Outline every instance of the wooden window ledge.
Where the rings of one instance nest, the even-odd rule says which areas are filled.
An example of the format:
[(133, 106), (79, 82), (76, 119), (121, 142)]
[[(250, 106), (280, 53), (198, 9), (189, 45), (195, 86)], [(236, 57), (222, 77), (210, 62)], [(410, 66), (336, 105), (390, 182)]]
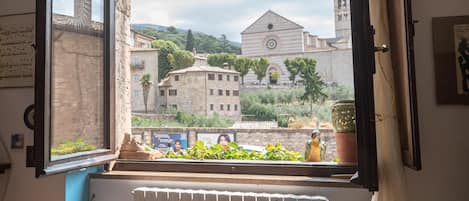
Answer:
[(246, 184), (275, 185), (311, 186), (324, 187), (356, 188), (361, 188), (361, 186), (348, 182), (349, 181), (350, 175), (340, 176), (336, 176), (332, 178), (297, 176), (258, 175), (236, 174), (223, 174), (201, 173), (171, 172), (160, 172), (138, 171), (110, 171), (112, 172), (98, 173), (94, 173), (90, 175), (90, 178), (103, 179), (135, 180), (160, 180), (169, 181), (192, 182), (223, 183)]

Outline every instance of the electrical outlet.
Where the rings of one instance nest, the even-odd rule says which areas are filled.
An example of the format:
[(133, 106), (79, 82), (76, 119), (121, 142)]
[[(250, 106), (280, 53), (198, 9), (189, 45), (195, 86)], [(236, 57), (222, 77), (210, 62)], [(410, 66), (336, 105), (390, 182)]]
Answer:
[(24, 134), (13, 134), (11, 137), (11, 149), (23, 149), (24, 147)]

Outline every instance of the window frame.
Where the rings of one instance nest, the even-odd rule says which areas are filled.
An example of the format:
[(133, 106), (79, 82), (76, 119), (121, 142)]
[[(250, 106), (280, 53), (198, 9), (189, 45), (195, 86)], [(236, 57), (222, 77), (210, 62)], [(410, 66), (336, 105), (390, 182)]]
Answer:
[[(373, 83), (374, 65), (374, 52), (373, 29), (370, 24), (369, 1), (351, 0), (350, 5), (353, 48), (353, 63), (355, 90), (357, 146), (358, 158), (358, 164), (353, 166), (322, 163), (310, 164), (294, 164), (261, 162), (247, 163), (242, 163), (231, 161), (220, 161), (216, 162), (206, 161), (145, 161), (117, 160), (114, 170), (123, 170), (172, 171), (210, 172), (215, 173), (264, 174), (322, 176), (328, 177), (334, 174), (358, 172), (358, 177), (352, 180), (373, 192), (378, 189), (376, 144)], [(36, 113), (35, 120), (36, 124), (34, 146), (28, 148), (28, 166), (36, 167), (36, 176), (47, 175), (99, 164), (104, 164), (117, 158), (112, 154), (115, 150), (114, 140), (115, 136), (110, 135), (114, 132), (115, 121), (111, 118), (115, 110), (115, 92), (112, 80), (115, 80), (114, 70), (114, 59), (114, 44), (115, 38), (114, 25), (114, 1), (104, 0), (105, 8), (106, 39), (105, 46), (107, 50), (105, 55), (108, 61), (104, 66), (109, 66), (109, 75), (107, 82), (110, 88), (105, 111), (111, 115), (106, 118), (109, 135), (105, 137), (111, 152), (101, 155), (88, 155), (80, 161), (68, 161), (65, 166), (51, 170), (47, 170), (49, 164), (45, 157), (49, 150), (49, 136), (45, 134), (44, 115), (36, 115), (45, 113), (44, 89), (47, 85), (46, 67), (50, 62), (50, 44), (46, 44), (45, 38), (50, 38), (51, 22), (45, 19), (51, 18), (51, 0), (36, 0), (37, 11), (36, 16), (36, 38), (37, 44), (35, 80), (36, 80), (35, 97)], [(215, 80), (215, 74), (208, 74), (208, 80)], [(109, 157), (98, 160), (97, 157)]]
[(115, 83), (113, 82), (115, 79), (115, 43), (115, 8), (114, 1), (107, 0), (103, 0), (104, 22), (104, 46), (103, 81), (104, 89), (103, 102), (104, 139), (103, 137), (105, 151), (100, 150), (81, 153), (76, 156), (52, 161), (50, 153), (51, 148), (50, 117), (50, 106), (51, 98), (50, 93), (51, 79), (50, 79), (52, 52), (52, 0), (36, 0), (36, 42), (35, 75), (35, 111), (34, 146), (27, 146), (27, 167), (35, 167), (35, 176), (37, 177), (61, 173), (86, 167), (106, 164), (116, 159), (114, 137), (111, 133), (115, 133), (115, 121), (112, 117), (115, 113)]

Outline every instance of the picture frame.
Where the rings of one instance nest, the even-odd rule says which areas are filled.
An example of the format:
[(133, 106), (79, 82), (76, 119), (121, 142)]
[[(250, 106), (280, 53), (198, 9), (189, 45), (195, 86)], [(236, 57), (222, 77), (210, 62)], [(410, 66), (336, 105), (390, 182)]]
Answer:
[(469, 16), (456, 16), (454, 17), (437, 17), (432, 19), (434, 59), (435, 63), (436, 95), (437, 104), (442, 105), (469, 105), (469, 32)]
[(200, 141), (204, 142), (204, 145), (210, 147), (216, 144), (218, 144), (219, 139), (218, 138), (223, 135), (226, 136), (228, 136), (228, 142), (237, 142), (236, 135), (236, 133), (232, 132), (225, 133), (215, 132), (211, 133), (207, 132), (199, 132), (197, 133), (196, 134), (196, 141)]
[(169, 133), (161, 132), (156, 132), (152, 133), (152, 140), (151, 140), (154, 149), (162, 151), (169, 151), (175, 147), (175, 142), (180, 141), (182, 150), (183, 149), (187, 149), (189, 146), (188, 133), (180, 132), (173, 132)]

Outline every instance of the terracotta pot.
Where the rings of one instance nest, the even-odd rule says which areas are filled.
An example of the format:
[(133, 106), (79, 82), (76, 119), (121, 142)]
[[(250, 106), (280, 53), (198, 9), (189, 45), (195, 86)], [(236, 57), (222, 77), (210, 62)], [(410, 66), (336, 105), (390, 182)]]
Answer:
[(357, 146), (356, 137), (355, 133), (338, 133), (338, 132), (334, 135), (336, 136), (336, 140), (337, 156), (339, 159), (339, 163), (344, 164), (356, 164), (357, 162)]

